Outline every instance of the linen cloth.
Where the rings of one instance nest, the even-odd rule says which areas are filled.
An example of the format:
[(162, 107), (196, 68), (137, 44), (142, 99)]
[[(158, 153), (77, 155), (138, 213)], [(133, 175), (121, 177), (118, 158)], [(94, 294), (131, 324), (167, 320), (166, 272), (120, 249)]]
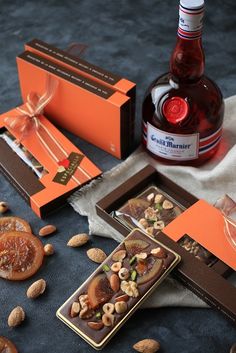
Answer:
[[(210, 203), (214, 204), (216, 200), (224, 194), (228, 194), (232, 199), (236, 200), (236, 96), (225, 99), (225, 115), (222, 141), (219, 149), (213, 158), (201, 167), (173, 166), (161, 164), (152, 158), (140, 147), (127, 159), (111, 170), (103, 174), (102, 178), (93, 181), (72, 195), (68, 200), (72, 207), (81, 215), (88, 217), (90, 234), (111, 238), (115, 239), (118, 243), (124, 237), (96, 215), (95, 204), (106, 195), (148, 164), (152, 165), (162, 173), (194, 195), (199, 198), (203, 198)], [(209, 307), (204, 302), (174, 279), (170, 275), (142, 306), (145, 307), (180, 306), (199, 307)], [(229, 280), (236, 285), (236, 274), (233, 274)]]

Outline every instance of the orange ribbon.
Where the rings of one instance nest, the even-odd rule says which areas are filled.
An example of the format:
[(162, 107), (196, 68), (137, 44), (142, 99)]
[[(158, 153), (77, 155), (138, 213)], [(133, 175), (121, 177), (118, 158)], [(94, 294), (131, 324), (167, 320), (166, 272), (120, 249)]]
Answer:
[[(33, 92), (28, 94), (26, 103), (24, 108), (15, 108), (19, 113), (19, 115), (11, 117), (6, 117), (5, 120), (6, 126), (10, 128), (14, 132), (15, 132), (20, 136), (19, 139), (20, 142), (26, 137), (34, 131), (41, 143), (50, 155), (53, 160), (60, 166), (60, 162), (68, 158), (68, 153), (64, 148), (57, 140), (53, 135), (49, 129), (42, 123), (40, 117), (43, 113), (45, 106), (50, 102), (54, 95), (58, 86), (58, 81), (50, 75), (47, 75), (46, 84), (46, 89), (44, 94), (40, 96)], [(80, 166), (78, 166), (72, 178), (79, 185), (91, 179), (91, 176)]]
[(58, 85), (58, 81), (51, 76), (47, 74), (46, 85), (46, 89), (44, 94), (40, 97), (34, 92), (28, 93), (27, 100), (25, 105), (26, 109), (24, 108), (15, 108), (20, 114), (14, 117), (6, 117), (5, 120), (7, 126), (11, 129), (19, 134), (20, 136), (19, 140), (22, 141), (27, 135), (31, 133), (32, 130), (38, 131), (40, 126), (40, 117), (43, 113), (44, 108), (50, 101), (54, 95)]

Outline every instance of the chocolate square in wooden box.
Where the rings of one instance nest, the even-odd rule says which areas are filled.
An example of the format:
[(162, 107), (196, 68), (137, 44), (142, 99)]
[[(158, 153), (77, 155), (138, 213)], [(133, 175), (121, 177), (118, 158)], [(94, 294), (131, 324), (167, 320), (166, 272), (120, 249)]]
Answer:
[[(173, 208), (178, 205), (181, 211), (178, 216), (153, 234), (158, 240), (176, 252), (181, 256), (182, 261), (174, 273), (181, 282), (208, 304), (225, 314), (229, 318), (235, 322), (236, 320), (236, 303), (235, 301), (236, 289), (226, 278), (235, 268), (234, 266), (236, 253), (234, 254), (232, 249), (224, 238), (223, 221), (221, 212), (203, 200), (199, 200), (195, 197), (156, 170), (151, 166), (147, 166), (114, 190), (97, 203), (96, 208), (97, 214), (122, 234), (126, 237), (133, 225), (125, 220), (119, 218), (121, 210), (125, 210), (124, 214), (129, 216), (135, 227), (142, 220), (148, 220), (148, 228), (154, 228), (155, 222), (162, 220), (157, 218), (149, 219), (145, 213), (149, 207), (155, 210), (156, 204), (152, 196), (161, 195), (165, 196), (159, 204), (162, 208), (164, 200), (169, 201), (173, 204)], [(148, 200), (149, 196), (149, 204), (142, 208), (135, 214), (132, 209), (136, 202), (131, 201), (131, 208), (127, 208), (130, 200), (139, 199)], [(216, 241), (218, 236), (224, 244), (224, 252), (221, 251), (219, 246)], [(149, 189), (148, 194), (147, 191), (150, 187), (155, 189)], [(144, 227), (141, 223), (140, 228)]]

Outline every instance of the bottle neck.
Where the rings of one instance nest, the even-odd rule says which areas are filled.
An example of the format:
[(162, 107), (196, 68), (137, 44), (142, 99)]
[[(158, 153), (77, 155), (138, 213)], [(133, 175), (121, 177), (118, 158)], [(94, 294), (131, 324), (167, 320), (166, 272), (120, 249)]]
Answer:
[(179, 14), (179, 19), (178, 36), (176, 45), (172, 54), (170, 65), (170, 70), (173, 76), (174, 80), (187, 83), (194, 82), (198, 81), (202, 76), (204, 72), (205, 61), (201, 38), (202, 34), (202, 25), (204, 13), (204, 6), (198, 9), (190, 9), (183, 7), (180, 3)]

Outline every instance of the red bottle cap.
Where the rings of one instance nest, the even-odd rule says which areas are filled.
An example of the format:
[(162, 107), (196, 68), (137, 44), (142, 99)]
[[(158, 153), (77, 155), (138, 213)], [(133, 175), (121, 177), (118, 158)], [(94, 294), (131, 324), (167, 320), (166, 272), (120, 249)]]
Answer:
[(170, 123), (175, 124), (176, 124), (183, 120), (188, 116), (189, 110), (189, 106), (188, 104), (183, 98), (179, 97), (173, 97), (171, 98), (166, 100), (163, 105), (163, 113), (165, 117)]

